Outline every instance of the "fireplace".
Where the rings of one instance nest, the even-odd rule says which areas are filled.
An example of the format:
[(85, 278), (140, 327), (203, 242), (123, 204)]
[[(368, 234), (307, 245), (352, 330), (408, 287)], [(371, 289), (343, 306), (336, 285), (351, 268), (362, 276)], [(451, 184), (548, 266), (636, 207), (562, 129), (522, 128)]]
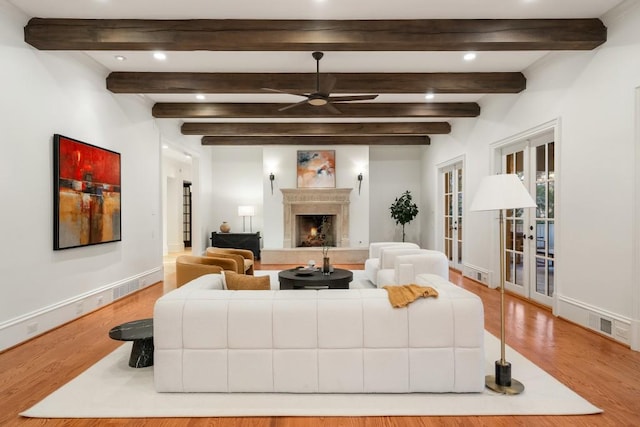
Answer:
[(335, 246), (336, 239), (334, 223), (336, 215), (296, 215), (296, 247), (310, 247)]
[[(350, 203), (349, 199), (352, 189), (313, 189), (304, 188), (300, 189), (281, 189), (283, 194), (284, 232), (283, 248), (294, 248), (302, 246), (302, 241), (309, 239), (308, 247), (318, 246), (316, 239), (310, 238), (311, 232), (310, 226), (307, 231), (300, 231), (301, 222), (310, 223), (314, 221), (311, 217), (319, 217), (321, 222), (323, 217), (330, 218), (331, 224), (323, 234), (327, 234), (329, 227), (332, 241), (331, 246), (340, 247), (349, 247), (349, 207)], [(316, 225), (316, 234), (319, 232)]]

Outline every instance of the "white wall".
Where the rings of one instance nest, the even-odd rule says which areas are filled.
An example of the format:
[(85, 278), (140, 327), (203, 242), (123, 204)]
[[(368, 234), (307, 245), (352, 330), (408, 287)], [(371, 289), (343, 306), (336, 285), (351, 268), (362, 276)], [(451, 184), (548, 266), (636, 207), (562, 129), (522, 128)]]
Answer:
[[(303, 147), (287, 146), (269, 146), (264, 148), (205, 147), (211, 154), (213, 193), (216, 207), (211, 211), (210, 231), (217, 230), (222, 221), (228, 221), (233, 231), (242, 231), (242, 218), (237, 217), (237, 206), (241, 204), (255, 204), (256, 216), (253, 221), (254, 231), (261, 231), (263, 248), (283, 248), (283, 209), (281, 188), (296, 188), (296, 154)], [(395, 199), (407, 190), (411, 191), (420, 210), (419, 218), (425, 208), (420, 195), (422, 165), (420, 160), (426, 148), (414, 146), (407, 147), (389, 146), (366, 147), (360, 146), (325, 146), (321, 149), (336, 149), (336, 188), (353, 188), (350, 199), (350, 236), (351, 247), (367, 247), (370, 241), (401, 240), (401, 227), (396, 226), (390, 215), (389, 208)], [(407, 241), (420, 242), (420, 223), (417, 219), (406, 226)], [(357, 176), (361, 171), (363, 175), (362, 187), (359, 195)], [(272, 195), (269, 177), (270, 172), (275, 174), (274, 189)], [(303, 149), (318, 149), (312, 146)]]
[[(586, 326), (590, 312), (611, 319), (622, 329), (627, 328), (632, 321), (633, 296), (639, 280), (633, 277), (632, 245), (635, 238), (632, 233), (634, 150), (635, 89), (640, 83), (640, 6), (626, 4), (625, 13), (604, 17), (608, 32), (608, 43), (593, 51), (552, 53), (526, 71), (527, 88), (521, 95), (487, 96), (481, 100), (481, 115), (478, 119), (457, 120), (450, 136), (435, 137), (426, 157), (425, 169), (433, 171), (436, 165), (462, 154), (466, 155), (466, 193), (465, 208), (468, 209), (479, 180), (490, 172), (491, 144), (556, 119), (559, 124), (559, 138), (557, 142), (559, 166), (557, 194), (557, 248), (558, 268), (556, 272), (557, 314)], [(466, 262), (496, 271), (486, 244), (493, 239), (491, 213), (470, 213), (467, 209), (465, 237)], [(437, 188), (425, 189), (431, 203), (437, 203)], [(627, 342), (624, 331), (615, 339)]]
[(425, 215), (428, 204), (423, 203), (421, 195), (421, 186), (425, 184), (422, 180), (422, 165), (421, 159), (426, 148), (419, 146), (373, 146), (370, 150), (370, 185), (373, 190), (370, 197), (370, 241), (402, 241), (402, 229), (401, 225), (396, 225), (390, 214), (390, 207), (397, 197), (401, 196), (406, 190), (410, 191), (414, 202), (418, 207), (419, 211), (418, 216), (411, 222), (405, 225), (405, 241), (421, 244), (421, 220)]
[[(215, 204), (209, 221), (210, 231), (217, 231), (223, 220), (230, 224), (232, 232), (243, 231), (242, 218), (237, 216), (237, 206), (242, 205), (255, 205), (257, 214), (253, 219), (253, 231), (261, 231), (263, 248), (283, 248), (283, 213), (281, 188), (296, 188), (296, 154), (299, 147), (283, 146), (267, 147), (205, 147), (211, 154), (212, 176), (213, 187), (212, 193)], [(368, 202), (369, 192), (368, 147), (356, 146), (326, 146), (321, 149), (336, 149), (336, 188), (354, 188), (350, 200), (350, 239), (352, 247), (367, 246), (369, 227)], [(356, 177), (360, 171), (364, 177), (361, 194), (358, 194)], [(275, 176), (273, 195), (268, 175), (273, 172)], [(249, 219), (245, 227), (249, 232)]]
[[(0, 213), (0, 328), (0, 350), (68, 321), (113, 299), (113, 288), (126, 284), (128, 290), (148, 285), (162, 278), (159, 179), (159, 135), (150, 113), (150, 107), (138, 96), (116, 96), (105, 90), (106, 70), (82, 53), (40, 52), (23, 43), (23, 30), (28, 18), (4, 0), (0, 0), (0, 55), (2, 59), (0, 70), (0, 115), (3, 143), (0, 159), (0, 193), (3, 201)], [(52, 137), (55, 132), (121, 153), (122, 180), (122, 241), (53, 252)]]

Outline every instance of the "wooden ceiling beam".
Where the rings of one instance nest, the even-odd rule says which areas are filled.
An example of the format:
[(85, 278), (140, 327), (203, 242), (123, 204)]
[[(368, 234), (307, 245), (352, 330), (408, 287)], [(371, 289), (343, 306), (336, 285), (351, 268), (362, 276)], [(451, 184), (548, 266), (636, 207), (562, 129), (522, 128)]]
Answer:
[(311, 51), (316, 50), (339, 51), (465, 51), (564, 50), (590, 50), (606, 42), (606, 28), (600, 19), (436, 19), (414, 20), (165, 20), (32, 18), (25, 27), (25, 41), (38, 49), (47, 50), (127, 50), (131, 51), (150, 50), (187, 51), (203, 50), (216, 51)]
[(375, 122), (353, 123), (224, 123), (186, 122), (180, 127), (183, 135), (223, 136), (227, 137), (238, 136), (330, 136), (332, 135), (345, 136), (373, 135), (380, 136), (418, 135), (441, 134), (450, 134), (450, 124), (446, 122)]
[(371, 117), (379, 118), (388, 117), (434, 118), (453, 117), (477, 117), (480, 113), (480, 106), (476, 103), (365, 103), (356, 102), (352, 103), (334, 103), (333, 105), (340, 110), (341, 114), (335, 114), (326, 108), (305, 104), (283, 111), (278, 110), (291, 104), (284, 103), (156, 103), (152, 109), (153, 116), (157, 118), (298, 118), (323, 118), (354, 117), (358, 118)]
[(313, 145), (317, 146), (330, 145), (423, 145), (427, 146), (430, 145), (430, 136), (373, 136), (369, 135), (367, 136), (204, 136), (201, 140), (201, 145), (214, 146), (240, 146), (271, 145)]
[[(107, 78), (107, 89), (115, 93), (183, 93), (222, 93), (226, 94), (251, 93), (274, 93), (264, 88), (296, 93), (313, 91), (315, 85), (316, 73), (204, 73), (182, 72), (111, 72)], [(431, 92), (436, 93), (468, 94), (485, 93), (518, 93), (526, 89), (526, 79), (521, 72), (482, 72), (480, 73), (330, 73), (338, 80), (332, 94), (398, 94)], [(321, 74), (322, 79), (327, 74)]]

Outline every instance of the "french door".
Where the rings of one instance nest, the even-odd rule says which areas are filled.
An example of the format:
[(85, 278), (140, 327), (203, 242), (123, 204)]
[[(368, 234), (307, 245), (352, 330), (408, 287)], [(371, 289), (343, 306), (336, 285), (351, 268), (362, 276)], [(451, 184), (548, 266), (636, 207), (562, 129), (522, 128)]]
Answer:
[(463, 266), (462, 252), (463, 242), (463, 170), (462, 161), (453, 165), (447, 167), (442, 170), (443, 182), (443, 204), (444, 208), (443, 235), (444, 240), (443, 245), (444, 252), (448, 258), (450, 267), (461, 271)]
[(505, 261), (505, 287), (511, 291), (547, 306), (552, 305), (555, 286), (554, 277), (556, 263), (555, 254), (555, 146), (552, 132), (502, 149), (502, 170), (519, 176), (536, 201), (537, 208), (515, 209), (505, 211), (505, 249), (503, 254)]

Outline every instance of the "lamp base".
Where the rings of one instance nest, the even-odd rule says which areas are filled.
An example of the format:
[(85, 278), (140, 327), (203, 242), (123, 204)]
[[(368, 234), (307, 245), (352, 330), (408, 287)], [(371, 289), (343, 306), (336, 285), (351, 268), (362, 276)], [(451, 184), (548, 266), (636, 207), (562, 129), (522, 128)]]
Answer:
[(495, 375), (487, 375), (485, 378), (485, 383), (486, 387), (497, 393), (511, 395), (516, 395), (522, 393), (524, 390), (524, 385), (517, 380), (511, 378), (511, 364), (508, 362), (495, 361)]

